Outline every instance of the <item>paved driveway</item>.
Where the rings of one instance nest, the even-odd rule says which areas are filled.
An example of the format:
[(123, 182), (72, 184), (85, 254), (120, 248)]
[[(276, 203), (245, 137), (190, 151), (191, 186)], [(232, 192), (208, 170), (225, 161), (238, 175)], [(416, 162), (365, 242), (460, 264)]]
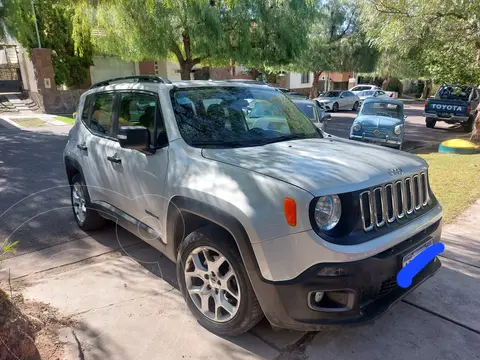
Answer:
[[(86, 359), (203, 359), (207, 358), (302, 359), (480, 359), (480, 202), (474, 211), (461, 217), (462, 222), (445, 230), (443, 240), (448, 249), (442, 258), (444, 266), (438, 274), (393, 308), (374, 324), (357, 327), (329, 327), (319, 333), (273, 332), (265, 321), (245, 336), (233, 339), (217, 337), (199, 326), (185, 308), (176, 286), (174, 264), (132, 235), (113, 226), (87, 234), (78, 229), (73, 219), (62, 158), (68, 127), (42, 128), (40, 132), (0, 129), (0, 238), (9, 237), (20, 242), (18, 255), (3, 263), (0, 280), (6, 276), (5, 269), (10, 268), (14, 283), (22, 286), (25, 297), (50, 303), (77, 321), (76, 332)], [(409, 131), (429, 134), (452, 134), (446, 130), (432, 130), (416, 125), (413, 117)], [(332, 127), (353, 120), (353, 114), (335, 114)]]

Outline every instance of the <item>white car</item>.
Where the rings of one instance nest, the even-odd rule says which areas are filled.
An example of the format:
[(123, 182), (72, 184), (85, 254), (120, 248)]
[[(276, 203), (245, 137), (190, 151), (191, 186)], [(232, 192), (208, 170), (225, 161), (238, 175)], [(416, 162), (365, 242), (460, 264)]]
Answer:
[(324, 106), (327, 111), (331, 111), (336, 112), (339, 110), (349, 110), (358, 111), (360, 104), (360, 99), (354, 94), (350, 91), (343, 90), (337, 90), (335, 91), (328, 91), (322, 94), (317, 98), (314, 99)]
[(382, 90), (379, 86), (368, 84), (359, 84), (348, 90), (350, 91), (357, 95), (361, 92), (363, 91), (378, 90)]
[[(74, 218), (83, 231), (100, 229), (108, 219), (132, 232), (175, 263), (178, 285), (190, 311), (205, 328), (225, 336), (239, 335), (251, 329), (265, 316), (276, 327), (318, 332), (326, 324), (343, 324), (373, 320), (439, 270), (441, 263), (437, 257), (416, 272), (407, 289), (397, 285), (396, 275), (425, 247), (440, 240), (442, 209), (429, 186), (427, 162), (415, 155), (339, 138), (320, 131), (287, 96), (275, 89), (263, 85), (210, 81), (182, 81), (174, 83), (156, 76), (136, 76), (109, 80), (95, 84), (81, 96), (74, 127), (70, 131), (64, 155)], [(262, 105), (263, 109), (247, 109), (253, 103)]]
[(362, 104), (365, 99), (370, 98), (384, 98), (389, 97), (385, 91), (381, 90), (365, 90), (367, 91), (362, 91), (357, 93), (357, 97), (358, 96), (360, 100), (360, 104)]

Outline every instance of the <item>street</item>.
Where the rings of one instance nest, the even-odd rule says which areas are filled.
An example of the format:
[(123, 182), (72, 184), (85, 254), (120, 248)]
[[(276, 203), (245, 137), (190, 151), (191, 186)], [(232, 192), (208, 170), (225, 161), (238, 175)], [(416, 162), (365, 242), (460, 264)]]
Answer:
[[(319, 333), (306, 333), (282, 330), (274, 332), (265, 320), (250, 332), (237, 338), (221, 338), (203, 329), (189, 313), (177, 288), (175, 265), (157, 251), (113, 224), (100, 231), (85, 233), (77, 227), (72, 214), (62, 155), (69, 126), (56, 126), (29, 131), (0, 128), (0, 237), (19, 242), (17, 255), (6, 260), (2, 265), (2, 270), (9, 269), (14, 286), (21, 288), (24, 297), (49, 304), (76, 322), (75, 331), (85, 359), (180, 359), (184, 358), (319, 359), (420, 359), (441, 358), (472, 359), (480, 357), (480, 285), (480, 241), (473, 234), (480, 231), (480, 211), (463, 217), (477, 226), (453, 225), (445, 228), (443, 238), (448, 250), (441, 258), (444, 266), (437, 275), (396, 305), (373, 324), (357, 327), (327, 327)], [(415, 142), (422, 140), (436, 141), (453, 136), (451, 130), (425, 128), (418, 107), (408, 109), (407, 138)], [(334, 113), (329, 131), (345, 138), (355, 113)], [(7, 273), (0, 270), (0, 280), (6, 280)]]

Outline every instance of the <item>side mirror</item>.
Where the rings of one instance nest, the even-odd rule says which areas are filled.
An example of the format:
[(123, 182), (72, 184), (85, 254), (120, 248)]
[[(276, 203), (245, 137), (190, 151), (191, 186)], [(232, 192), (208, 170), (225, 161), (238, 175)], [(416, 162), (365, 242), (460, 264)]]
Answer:
[(404, 115), (404, 121), (407, 117), (407, 115)]
[(346, 95), (342, 94), (341, 93), (340, 98), (344, 98), (345, 96)]
[(122, 126), (119, 130), (117, 137), (122, 148), (132, 149), (140, 151), (146, 153), (154, 153), (155, 149), (151, 146), (151, 142), (150, 131), (146, 127), (140, 126)]
[(75, 111), (72, 115), (73, 119), (76, 120), (77, 113)]
[(331, 115), (329, 114), (325, 114), (323, 118), (323, 121), (330, 121), (331, 119)]

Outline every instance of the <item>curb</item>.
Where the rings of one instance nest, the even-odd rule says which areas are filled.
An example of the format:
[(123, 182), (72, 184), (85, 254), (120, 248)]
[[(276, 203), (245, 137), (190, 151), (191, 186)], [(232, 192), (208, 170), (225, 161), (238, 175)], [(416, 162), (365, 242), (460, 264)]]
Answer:
[(8, 129), (19, 129), (23, 130), (26, 129), (22, 126), (12, 121), (7, 118), (0, 117), (0, 125), (1, 125)]

